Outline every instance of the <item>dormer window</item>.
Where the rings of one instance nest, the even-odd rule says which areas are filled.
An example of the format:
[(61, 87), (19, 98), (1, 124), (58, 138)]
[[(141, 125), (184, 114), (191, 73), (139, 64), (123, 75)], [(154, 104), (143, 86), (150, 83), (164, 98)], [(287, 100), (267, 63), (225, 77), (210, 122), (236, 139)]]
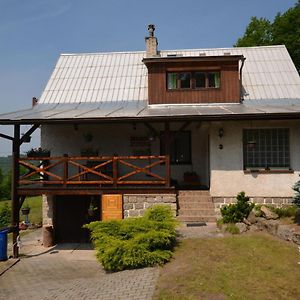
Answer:
[(204, 72), (171, 72), (167, 73), (167, 90), (188, 89), (192, 89), (215, 88), (220, 88), (220, 72)]

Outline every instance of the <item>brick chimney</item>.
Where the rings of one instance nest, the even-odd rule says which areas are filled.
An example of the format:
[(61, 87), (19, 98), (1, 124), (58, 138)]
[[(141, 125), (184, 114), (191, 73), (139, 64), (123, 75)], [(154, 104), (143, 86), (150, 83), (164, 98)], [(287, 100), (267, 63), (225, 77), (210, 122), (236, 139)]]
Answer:
[(154, 36), (155, 26), (154, 24), (149, 24), (148, 27), (149, 36), (147, 37), (145, 37), (146, 47), (146, 58), (148, 58), (160, 56), (158, 53), (157, 47), (158, 43), (157, 38)]
[(33, 97), (32, 100), (32, 107), (33, 107), (38, 103), (38, 99), (35, 97)]

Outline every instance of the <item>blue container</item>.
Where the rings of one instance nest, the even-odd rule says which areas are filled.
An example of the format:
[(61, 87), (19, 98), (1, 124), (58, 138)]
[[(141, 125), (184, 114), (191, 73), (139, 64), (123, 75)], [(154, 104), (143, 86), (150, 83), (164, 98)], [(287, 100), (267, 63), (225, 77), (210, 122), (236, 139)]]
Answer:
[(4, 261), (8, 259), (7, 256), (7, 236), (8, 230), (1, 230), (0, 233), (0, 261)]

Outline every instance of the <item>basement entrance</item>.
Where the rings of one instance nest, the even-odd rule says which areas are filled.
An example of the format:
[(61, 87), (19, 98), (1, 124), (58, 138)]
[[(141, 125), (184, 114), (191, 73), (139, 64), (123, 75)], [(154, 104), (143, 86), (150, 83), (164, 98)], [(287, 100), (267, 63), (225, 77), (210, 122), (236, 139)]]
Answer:
[[(100, 220), (100, 197), (88, 196), (77, 196), (56, 196), (55, 203), (55, 214), (54, 223), (55, 235), (55, 239), (57, 243), (84, 243), (89, 242), (89, 232), (87, 229), (83, 229), (82, 226), (92, 221)], [(92, 202), (94, 208), (92, 213), (89, 209), (91, 205)]]

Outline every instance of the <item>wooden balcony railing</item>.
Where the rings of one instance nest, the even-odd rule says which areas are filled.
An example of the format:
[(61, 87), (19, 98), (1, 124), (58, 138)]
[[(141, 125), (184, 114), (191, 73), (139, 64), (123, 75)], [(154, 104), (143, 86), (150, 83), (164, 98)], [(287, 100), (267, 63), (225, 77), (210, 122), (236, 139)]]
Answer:
[(19, 180), (19, 186), (38, 185), (52, 185), (65, 187), (77, 185), (95, 185), (117, 187), (129, 185), (131, 186), (136, 185), (140, 186), (155, 185), (170, 187), (170, 167), (169, 156), (116, 156), (110, 157), (106, 156), (96, 157), (72, 157), (64, 156), (62, 157), (24, 157), (20, 158), (19, 163), (23, 170)]

